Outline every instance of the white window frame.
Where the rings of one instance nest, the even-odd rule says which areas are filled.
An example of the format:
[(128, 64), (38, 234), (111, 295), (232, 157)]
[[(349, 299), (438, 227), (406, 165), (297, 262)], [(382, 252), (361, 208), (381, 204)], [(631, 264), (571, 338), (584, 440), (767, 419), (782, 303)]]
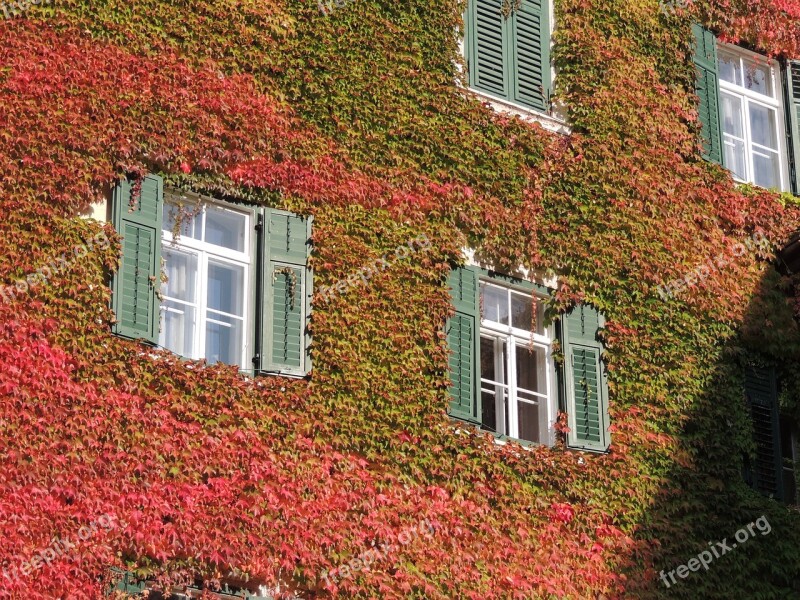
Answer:
[[(166, 228), (168, 222), (165, 218), (162, 233), (162, 248), (167, 251), (175, 251), (194, 255), (197, 259), (197, 275), (195, 284), (196, 312), (193, 335), (193, 354), (184, 358), (198, 360), (206, 358), (206, 324), (210, 319), (206, 315), (207, 311), (220, 312), (207, 307), (208, 289), (208, 270), (209, 260), (242, 267), (245, 289), (243, 290), (242, 345), (239, 355), (239, 364), (233, 365), (243, 370), (251, 368), (254, 339), (254, 311), (253, 302), (256, 265), (256, 250), (255, 229), (256, 215), (254, 210), (204, 198), (201, 202), (193, 207), (196, 213), (186, 206), (193, 201), (184, 202), (174, 195), (165, 194), (164, 210), (168, 215), (168, 211), (180, 211), (184, 213), (184, 218), (189, 218), (185, 213), (199, 214), (202, 218), (201, 230), (205, 232), (207, 210), (211, 207), (245, 216), (245, 228), (244, 253), (196, 239), (185, 234), (179, 234), (176, 238), (172, 230)], [(164, 327), (163, 314), (171, 310), (161, 303), (161, 329)], [(183, 302), (164, 295), (164, 299), (173, 302)], [(238, 318), (235, 314), (228, 316)]]
[[(464, 72), (464, 65), (457, 65), (458, 71), (466, 76), (466, 89), (477, 97), (485, 102), (497, 113), (516, 116), (527, 122), (536, 122), (543, 126), (546, 130), (568, 136), (572, 131), (566, 121), (564, 107), (558, 103), (551, 103), (551, 109), (549, 114), (536, 109), (495, 95), (473, 87), (469, 85), (469, 74)], [(462, 17), (465, 24), (459, 44), (461, 56), (465, 64), (469, 58), (467, 54), (467, 41), (468, 29), (466, 25), (469, 11), (468, 5)], [(550, 34), (550, 56), (552, 56), (554, 45), (555, 17), (554, 0), (544, 0), (548, 2)], [(555, 90), (556, 70), (551, 60), (550, 71), (551, 89)], [(456, 80), (456, 86), (462, 87), (461, 81)]]
[[(744, 142), (746, 178), (741, 180), (735, 173), (734, 178), (737, 182), (755, 184), (754, 180), (753, 149), (749, 107), (750, 103), (763, 106), (775, 111), (780, 180), (779, 191), (789, 191), (788, 153), (785, 132), (785, 117), (783, 105), (783, 85), (779, 65), (773, 60), (735, 45), (720, 43), (718, 51), (720, 74), (718, 79), (720, 91), (720, 121), (724, 119), (722, 111), (722, 94), (732, 95), (742, 102), (744, 139), (734, 138)], [(741, 73), (745, 74), (754, 65), (769, 67), (770, 81), (774, 96), (768, 96), (724, 80), (721, 76), (721, 61), (724, 54), (736, 56), (740, 62)], [(726, 136), (735, 137), (725, 132), (723, 123), (722, 128), (723, 158), (724, 162), (724, 148), (729, 145)], [(732, 173), (730, 166), (726, 165)]]
[[(505, 284), (494, 279), (479, 278), (479, 292), (481, 299), (481, 316), (479, 346), (482, 338), (493, 338), (495, 346), (495, 373), (503, 375), (503, 383), (487, 379), (480, 373), (480, 393), (482, 397), (484, 387), (503, 388), (508, 398), (508, 415), (505, 414), (505, 403), (495, 394), (496, 434), (521, 441), (519, 430), (518, 402), (526, 402), (526, 400), (518, 398), (516, 376), (516, 347), (544, 349), (545, 394), (529, 390), (525, 391), (536, 396), (545, 402), (544, 410), (539, 413), (544, 419), (544, 423), (540, 422), (539, 443), (550, 446), (554, 444), (555, 434), (553, 426), (556, 420), (557, 406), (557, 391), (552, 344), (554, 339), (554, 329), (553, 325), (544, 328), (542, 334), (532, 331), (513, 327), (511, 316), (511, 293), (517, 293), (526, 297), (531, 303), (534, 297), (538, 300), (544, 300), (546, 296), (512, 285)], [(483, 317), (483, 294), (484, 286), (491, 286), (505, 291), (508, 303), (509, 325), (489, 320)], [(504, 364), (502, 348), (504, 343), (508, 351), (508, 364)], [(508, 431), (504, 426), (508, 417)], [(535, 444), (538, 442), (523, 440)]]

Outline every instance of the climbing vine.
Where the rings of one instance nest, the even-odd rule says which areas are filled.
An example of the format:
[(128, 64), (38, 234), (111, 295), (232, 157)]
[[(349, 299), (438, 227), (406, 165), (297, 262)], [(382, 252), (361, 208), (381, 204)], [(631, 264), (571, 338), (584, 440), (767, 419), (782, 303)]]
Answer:
[[(800, 519), (796, 513), (751, 491), (741, 479), (743, 460), (753, 449), (740, 368), (753, 352), (784, 370), (783, 409), (799, 417), (797, 282), (774, 269), (773, 252), (800, 224), (797, 202), (766, 190), (735, 186), (727, 171), (699, 159), (690, 24), (698, 19), (724, 36), (775, 56), (800, 56), (800, 4), (782, 0), (685, 2), (664, 11), (657, 0), (557, 0), (554, 45), (556, 102), (566, 110), (572, 131), (567, 137), (492, 111), (464, 89), (458, 48), (463, 3), (441, 0), (397, 2), (358, 0), (325, 12), (315, 2), (66, 0), (35, 6), (0, 24), (0, 107), (6, 124), (0, 137), (0, 276), (6, 285), (103, 232), (114, 241), (0, 306), (0, 597), (100, 597), (120, 569), (167, 586), (228, 584), (307, 598), (670, 598), (793, 597), (800, 575)], [(243, 377), (230, 367), (190, 362), (110, 335), (108, 273), (117, 267), (118, 237), (110, 226), (82, 218), (124, 174), (161, 173), (173, 185), (216, 197), (314, 214), (314, 289), (333, 285), (364, 264), (424, 234), (431, 247), (372, 275), (367, 285), (312, 306), (313, 371), (309, 380)], [(525, 267), (560, 279), (547, 308), (550, 320), (576, 301), (590, 301), (609, 317), (604, 333), (611, 399), (612, 449), (603, 456), (506, 444), (447, 419), (448, 356), (442, 325), (452, 309), (444, 281), (466, 245), (500, 272)], [(657, 576), (764, 514), (773, 530), (668, 590)], [(746, 253), (670, 300), (657, 289), (758, 233), (773, 249)], [(114, 523), (51, 560), (30, 564), (55, 539), (69, 539), (104, 515)], [(394, 545), (378, 566), (333, 579), (322, 576), (381, 544)], [(423, 519), (433, 530), (422, 542), (394, 543)]]

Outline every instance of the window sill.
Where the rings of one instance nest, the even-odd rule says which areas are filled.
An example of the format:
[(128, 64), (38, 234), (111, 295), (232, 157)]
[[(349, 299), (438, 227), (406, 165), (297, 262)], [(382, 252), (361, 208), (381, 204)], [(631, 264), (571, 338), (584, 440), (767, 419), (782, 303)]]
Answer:
[(467, 88), (468, 91), (478, 99), (489, 105), (497, 112), (516, 116), (529, 123), (536, 122), (549, 131), (563, 135), (569, 135), (571, 131), (565, 120), (559, 117), (549, 115), (534, 109), (494, 96), (483, 91), (472, 88)]

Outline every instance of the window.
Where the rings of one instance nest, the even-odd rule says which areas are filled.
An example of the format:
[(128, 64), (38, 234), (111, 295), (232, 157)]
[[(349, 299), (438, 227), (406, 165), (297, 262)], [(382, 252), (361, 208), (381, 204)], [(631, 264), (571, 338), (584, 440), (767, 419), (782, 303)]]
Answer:
[(307, 329), (312, 283), (307, 264), (310, 241), (311, 219), (274, 209), (227, 204), (197, 194), (164, 189), (161, 178), (151, 174), (143, 179), (137, 195), (131, 182), (123, 181), (115, 188), (112, 208), (114, 223), (123, 239), (122, 261), (112, 282), (113, 306), (117, 319), (113, 330), (119, 335), (158, 344), (184, 357), (234, 365), (246, 371), (302, 376), (310, 370)]
[[(254, 214), (205, 203), (200, 205), (194, 214), (183, 213), (177, 204), (165, 202), (162, 237), (162, 256), (167, 280), (162, 286), (160, 345), (184, 357), (195, 359), (205, 358), (209, 363), (221, 362), (247, 369), (252, 343), (247, 334), (252, 328), (251, 308), (247, 291), (252, 289), (251, 276), (254, 266), (251, 236)], [(179, 235), (173, 236), (177, 218), (182, 220)]]
[(530, 294), (482, 281), (480, 285), (480, 300), (483, 311), (480, 333), (481, 422), (487, 430), (518, 439), (540, 443), (548, 443), (550, 438), (549, 424), (555, 420), (554, 408), (549, 400), (554, 399), (552, 377), (548, 365), (552, 364), (550, 332), (541, 325), (542, 304), (540, 299), (532, 299)]
[(783, 135), (783, 118), (780, 101), (780, 82), (777, 70), (773, 63), (765, 58), (755, 59), (748, 53), (726, 45), (720, 48), (718, 53), (721, 121), (723, 138), (723, 163), (739, 180), (752, 183), (764, 188), (787, 189), (787, 179), (784, 175), (785, 163), (781, 139)]
[(450, 288), (456, 312), (447, 324), (447, 337), (450, 348), (451, 394), (450, 414), (498, 435), (541, 444), (552, 444), (554, 440), (553, 426), (560, 403), (570, 416), (569, 446), (586, 450), (603, 451), (608, 447), (607, 389), (600, 359), (601, 347), (596, 334), (604, 322), (598, 312), (590, 307), (578, 307), (562, 317), (561, 340), (565, 355), (565, 366), (558, 371), (562, 384), (558, 385), (553, 348), (555, 327), (544, 325), (543, 297), (546, 290), (527, 282), (468, 267), (452, 270), (450, 278)]
[(469, 0), (466, 17), (466, 51), (470, 86), (478, 91), (531, 108), (545, 112), (549, 110), (550, 104), (551, 71), (549, 54), (550, 38), (550, 6), (548, 0)]
[(782, 452), (782, 471), (784, 499), (787, 504), (796, 504), (800, 503), (800, 499), (798, 496), (797, 477), (796, 470), (798, 461), (797, 452), (797, 432), (792, 421), (789, 417), (782, 415), (780, 419), (781, 446)]
[(693, 30), (696, 38), (694, 61), (697, 72), (698, 109), (704, 158), (723, 165), (740, 181), (783, 191), (795, 186), (791, 157), (784, 141), (788, 124), (790, 133), (797, 130), (796, 119), (787, 123), (783, 112), (784, 91), (778, 66), (774, 61), (732, 45), (718, 43), (713, 33), (695, 24)]

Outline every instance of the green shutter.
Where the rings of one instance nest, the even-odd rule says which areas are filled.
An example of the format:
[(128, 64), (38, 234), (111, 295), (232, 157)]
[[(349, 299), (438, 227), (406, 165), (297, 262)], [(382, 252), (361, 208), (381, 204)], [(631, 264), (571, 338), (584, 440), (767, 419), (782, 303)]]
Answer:
[(480, 325), (479, 294), (477, 271), (468, 267), (460, 267), (452, 270), (449, 279), (449, 287), (455, 310), (454, 316), (449, 319), (446, 327), (448, 344), (450, 352), (449, 366), (451, 378), (451, 400), (449, 414), (454, 417), (474, 422), (479, 422), (479, 400), (480, 384), (478, 360), (479, 329)]
[(785, 78), (786, 108), (787, 106), (786, 117), (790, 140), (789, 146), (791, 153), (791, 167), (790, 180), (792, 192), (796, 195), (800, 195), (800, 62), (789, 61), (786, 66)]
[(608, 390), (601, 359), (602, 345), (597, 338), (597, 333), (604, 323), (602, 315), (595, 309), (589, 306), (579, 305), (562, 318), (562, 339), (565, 362), (563, 371), (564, 379), (565, 405), (569, 423), (568, 445), (574, 448), (595, 451), (607, 451), (610, 441), (608, 411)]
[(122, 238), (122, 254), (120, 266), (112, 281), (113, 307), (117, 320), (113, 332), (126, 337), (144, 339), (154, 344), (158, 342), (160, 305), (157, 293), (160, 287), (161, 263), (161, 236), (163, 205), (163, 182), (160, 176), (149, 174), (142, 180), (139, 198), (132, 198), (132, 184), (128, 181), (120, 182), (114, 190), (112, 213), (114, 226)]
[(779, 417), (776, 378), (774, 368), (748, 366), (745, 371), (745, 392), (751, 412), (754, 440), (756, 447), (756, 459), (752, 469), (753, 485), (759, 492), (782, 500), (782, 456), (780, 446)]
[(470, 0), (468, 20), (469, 40), (469, 63), (470, 85), (475, 88), (509, 100), (511, 94), (509, 73), (511, 69), (511, 57), (509, 39), (509, 25), (502, 13), (503, 0)]
[(694, 63), (697, 71), (696, 92), (699, 98), (698, 110), (701, 127), (701, 138), (703, 149), (703, 157), (707, 160), (723, 164), (721, 124), (719, 104), (719, 87), (718, 66), (716, 46), (716, 36), (710, 31), (696, 24), (692, 26), (695, 39)]
[(265, 209), (264, 217), (265, 231), (264, 255), (262, 261), (262, 335), (257, 368), (262, 371), (303, 376), (310, 370), (310, 358), (308, 352), (308, 317), (310, 312), (311, 280), (308, 264), (312, 219), (273, 209)]
[(520, 103), (542, 111), (548, 110), (550, 93), (549, 22), (549, 8), (546, 0), (522, 0), (519, 9), (514, 12), (511, 19), (513, 55), (515, 60), (513, 71), (513, 99)]

